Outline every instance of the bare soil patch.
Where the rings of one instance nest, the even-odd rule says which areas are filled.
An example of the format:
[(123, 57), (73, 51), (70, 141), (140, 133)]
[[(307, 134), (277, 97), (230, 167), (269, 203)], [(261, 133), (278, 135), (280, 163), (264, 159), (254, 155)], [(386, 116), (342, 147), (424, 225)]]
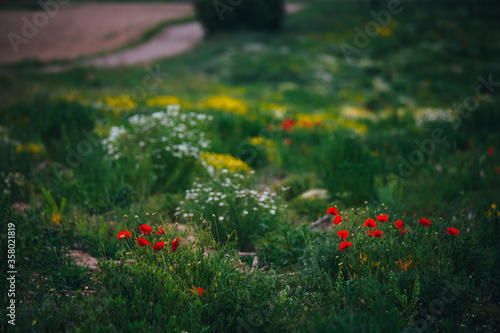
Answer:
[(138, 3), (74, 4), (68, 3), (61, 6), (54, 16), (49, 18), (46, 25), (39, 27), (33, 37), (27, 38), (28, 42), (19, 44), (17, 54), (12, 46), (8, 36), (10, 32), (14, 33), (24, 38), (22, 32), (24, 24), (23, 17), (33, 23), (33, 16), (44, 11), (15, 10), (0, 11), (0, 61), (5, 63), (31, 59), (37, 59), (42, 61), (65, 60), (111, 51), (140, 39), (145, 32), (166, 21), (191, 17), (195, 16), (191, 3)]

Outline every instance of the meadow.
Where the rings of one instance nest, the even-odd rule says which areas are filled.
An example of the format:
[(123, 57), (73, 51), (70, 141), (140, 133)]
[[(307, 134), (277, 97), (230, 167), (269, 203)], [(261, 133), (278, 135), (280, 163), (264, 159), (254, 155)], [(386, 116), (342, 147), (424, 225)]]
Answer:
[[(8, 238), (15, 229), (16, 282), (15, 327), (9, 324), (9, 281), (2, 278), (2, 331), (190, 332), (497, 332), (500, 325), (500, 209), (500, 105), (499, 28), (500, 4), (488, 1), (481, 5), (467, 2), (404, 2), (379, 30), (370, 31), (369, 22), (376, 22), (368, 3), (311, 1), (305, 9), (288, 17), (282, 30), (273, 33), (249, 32), (219, 33), (209, 37), (186, 54), (143, 66), (103, 69), (80, 67), (54, 73), (44, 72), (42, 63), (29, 61), (1, 67), (0, 94), (1, 260), (3, 272), (10, 271)], [(77, 249), (99, 258), (98, 269), (91, 271), (76, 264), (68, 253)]]

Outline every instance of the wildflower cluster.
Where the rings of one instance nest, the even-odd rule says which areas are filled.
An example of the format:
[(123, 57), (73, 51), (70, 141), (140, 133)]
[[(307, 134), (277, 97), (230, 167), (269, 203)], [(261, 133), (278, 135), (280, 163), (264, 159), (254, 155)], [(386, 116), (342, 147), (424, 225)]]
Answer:
[(201, 103), (201, 107), (207, 109), (214, 109), (226, 112), (229, 112), (241, 115), (248, 113), (248, 108), (247, 104), (243, 101), (236, 98), (224, 95), (214, 95), (216, 96), (211, 96), (206, 99)]
[(16, 151), (16, 153), (20, 153), (25, 152), (35, 155), (40, 154), (43, 150), (44, 149), (42, 145), (37, 144), (29, 142), (27, 143), (21, 144), (17, 144), (15, 149)]
[[(372, 218), (367, 218), (362, 226), (370, 228), (366, 232), (367, 236), (375, 238), (384, 238), (384, 231), (377, 229), (377, 223), (385, 223), (389, 222), (389, 216), (386, 214), (382, 214)], [(349, 235), (349, 230), (341, 230), (336, 233), (340, 237), (344, 240), (339, 246), (339, 250), (342, 251), (354, 244), (346, 241)], [(327, 214), (333, 216), (332, 224), (338, 225), (342, 222), (342, 218), (339, 213), (337, 207), (331, 207), (327, 209)], [(403, 220), (398, 220), (393, 223), (401, 235), (407, 234), (407, 230), (403, 230), (405, 226)], [(423, 218), (418, 220), (419, 224), (427, 228), (431, 227), (431, 222), (428, 218)], [(455, 237), (459, 235), (459, 230), (455, 228), (451, 227), (447, 229), (447, 234)]]
[[(161, 226), (150, 226), (149, 224), (143, 223), (130, 231), (128, 230), (119, 231), (117, 235), (120, 246), (124, 247), (123, 253), (129, 256), (127, 259), (133, 259), (138, 263), (156, 258), (150, 264), (160, 261), (165, 269), (172, 272), (181, 265), (191, 267), (189, 261), (194, 260), (198, 262), (197, 266), (201, 265), (203, 258), (203, 252), (196, 251), (192, 251), (198, 247), (193, 247), (192, 242), (189, 241), (183, 246), (179, 237), (186, 234), (174, 235), (175, 230), (162, 221)], [(205, 291), (203, 288), (194, 286), (190, 291), (191, 294), (202, 296)], [(189, 280), (190, 285), (201, 283), (201, 279), (195, 277)], [(197, 236), (204, 240), (206, 235), (203, 232)], [(123, 221), (127, 222), (128, 218), (126, 214)], [(189, 273), (181, 269), (180, 273)], [(137, 214), (134, 220), (139, 221)], [(150, 216), (148, 212), (146, 219)], [(197, 245), (202, 248), (201, 244)], [(182, 249), (179, 253), (178, 249)], [(166, 244), (170, 245), (166, 247)]]
[(486, 213), (486, 214), (488, 217), (495, 216), (500, 216), (500, 212), (496, 205), (497, 204), (492, 204)]
[(134, 109), (138, 106), (137, 102), (133, 100), (133, 98), (129, 95), (119, 95), (121, 96), (114, 97), (108, 96), (102, 101), (91, 104), (97, 108), (105, 111), (112, 112), (114, 116), (118, 116), (121, 112), (126, 111), (130, 111)]
[[(108, 157), (116, 160), (127, 153), (127, 144), (134, 143), (135, 149), (131, 149), (133, 152), (133, 158), (140, 160), (153, 156), (161, 156), (162, 153), (166, 152), (177, 158), (182, 158), (188, 156), (198, 158), (201, 152), (210, 147), (210, 141), (205, 137), (205, 133), (200, 130), (205, 122), (213, 119), (212, 116), (192, 112), (185, 114), (174, 108), (164, 111), (159, 111), (149, 115), (134, 115), (128, 119), (129, 127), (122, 126), (118, 127), (111, 127), (108, 137), (101, 142), (108, 153)], [(156, 167), (161, 168), (162, 164)]]
[(219, 234), (224, 235), (236, 230), (241, 246), (250, 245), (250, 235), (255, 234), (263, 234), (264, 230), (274, 227), (281, 219), (285, 206), (281, 198), (274, 192), (268, 189), (260, 190), (254, 189), (251, 180), (241, 174), (232, 174), (225, 170), (218, 174), (216, 174), (208, 182), (202, 183), (198, 181), (193, 182), (191, 189), (186, 190), (185, 198), (177, 209), (176, 214), (187, 218), (189, 214), (199, 212), (204, 217), (216, 216)]
[(329, 130), (332, 130), (339, 127), (349, 129), (360, 135), (366, 134), (368, 131), (367, 125), (356, 120), (351, 120), (345, 117), (338, 118), (328, 114), (302, 114), (298, 113), (294, 118), (287, 118), (283, 120), (279, 126), (280, 129), (286, 131), (291, 134), (294, 132), (295, 128), (304, 128), (311, 129), (324, 127)]
[(249, 143), (256, 146), (260, 145), (268, 147), (273, 147), (275, 144), (273, 140), (267, 139), (263, 137), (259, 136), (260, 137), (254, 137), (250, 138)]
[(165, 107), (169, 105), (178, 105), (182, 104), (179, 98), (175, 96), (156, 96), (158, 97), (151, 98), (147, 100), (146, 101), (146, 105), (149, 107), (153, 107), (158, 106)]
[(248, 172), (252, 170), (246, 163), (239, 159), (234, 157), (229, 154), (221, 154), (211, 153), (205, 152), (200, 155), (202, 165), (208, 170), (212, 176), (216, 171), (228, 170), (229, 173), (243, 173)]

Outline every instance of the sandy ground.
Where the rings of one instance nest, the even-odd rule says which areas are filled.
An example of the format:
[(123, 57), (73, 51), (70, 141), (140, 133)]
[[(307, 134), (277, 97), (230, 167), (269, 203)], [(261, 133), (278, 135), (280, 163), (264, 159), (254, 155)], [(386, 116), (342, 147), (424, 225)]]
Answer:
[(90, 65), (98, 67), (111, 67), (132, 65), (149, 62), (157, 59), (169, 57), (180, 54), (190, 49), (200, 41), (204, 35), (202, 26), (196, 22), (189, 22), (191, 23), (179, 24), (165, 29), (152, 39), (144, 44), (116, 53), (96, 58), (84, 63)]
[[(98, 67), (110, 67), (134, 65), (150, 62), (158, 59), (170, 57), (180, 54), (194, 47), (203, 38), (204, 34), (202, 26), (197, 22), (189, 22), (191, 23), (180, 24), (166, 28), (151, 40), (141, 45), (129, 49), (95, 58), (84, 62), (84, 65), (88, 65)], [(286, 4), (286, 13), (291, 14), (303, 9), (304, 5), (292, 4)], [(52, 69), (61, 70), (57, 66)]]
[[(164, 21), (187, 17), (193, 17), (193, 9), (190, 3), (150, 3), (146, 4), (132, 3), (82, 4), (73, 4), (69, 3), (61, 5), (52, 17), (47, 16), (46, 24), (43, 24), (43, 11), (22, 11), (18, 10), (6, 11), (0, 11), (0, 62), (6, 63), (35, 58), (44, 61), (62, 59), (72, 59), (110, 51), (140, 38), (144, 32)], [(25, 30), (33, 36), (23, 34), (24, 18), (33, 24), (35, 16), (39, 19), (36, 32)], [(12, 32), (23, 38), (26, 43), (19, 43), (17, 54), (8, 36)]]

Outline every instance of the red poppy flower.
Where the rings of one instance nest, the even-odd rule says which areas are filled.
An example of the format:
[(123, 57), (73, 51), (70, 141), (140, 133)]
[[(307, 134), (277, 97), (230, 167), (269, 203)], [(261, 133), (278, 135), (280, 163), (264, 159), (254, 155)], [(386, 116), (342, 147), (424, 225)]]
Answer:
[(157, 232), (157, 235), (165, 234), (165, 230), (164, 229), (160, 227)]
[(191, 293), (195, 293), (196, 295), (196, 293), (201, 296), (204, 292), (204, 289), (203, 289), (199, 287), (197, 288), (198, 287), (194, 287), (191, 289)]
[(372, 232), (371, 230), (367, 230), (367, 235), (370, 236), (371, 236)]
[(156, 251), (163, 249), (164, 247), (165, 242), (163, 240), (162, 242), (158, 242), (153, 246), (153, 250), (158, 250)]
[(424, 218), (423, 219), (419, 219), (418, 222), (428, 228), (429, 227), (431, 223), (428, 219)]
[(172, 240), (171, 244), (171, 248), (173, 252), (176, 252), (177, 247), (180, 245), (179, 239), (176, 236), (176, 238)]
[(118, 235), (117, 234), (117, 239), (130, 238), (131, 236), (131, 232), (127, 231), (120, 231)]
[(337, 208), (333, 207), (329, 207), (327, 210), (327, 214), (329, 214), (338, 215), (338, 211)]
[(459, 234), (459, 230), (455, 228), (447, 228), (447, 234), (455, 236), (458, 236)]
[(364, 224), (364, 226), (370, 227), (371, 228), (375, 228), (377, 226), (376, 223), (373, 219), (367, 219)]
[(286, 146), (290, 146), (292, 143), (292, 139), (290, 138), (286, 138), (284, 139), (284, 143)]
[(140, 233), (145, 233), (143, 234), (147, 235), (151, 234), (152, 231), (152, 227), (149, 226), (145, 224), (142, 224), (140, 227), (139, 225)]
[(488, 154), (490, 155), (494, 154), (495, 149), (492, 147), (491, 146), (488, 150)]
[(383, 231), (375, 230), (373, 232), (372, 230), (371, 236), (374, 237), (382, 237)]
[(336, 216), (333, 222), (333, 224), (338, 225), (342, 220), (342, 218), (339, 214), (338, 216)]
[(401, 235), (406, 234), (406, 230), (404, 230), (400, 232)]
[(347, 238), (349, 234), (350, 233), (346, 230), (342, 230), (338, 232), (337, 231), (338, 236), (344, 239), (344, 240), (347, 239)]
[(148, 240), (147, 240), (143, 238), (137, 238), (137, 241), (141, 247), (148, 245), (150, 245)]
[(497, 174), (500, 174), (500, 167), (497, 167), (495, 171), (496, 171)]
[(347, 248), (353, 245), (352, 244), (351, 242), (343, 241), (340, 245), (339, 250), (342, 251)]
[(280, 126), (281, 129), (291, 131), (295, 125), (295, 120), (287, 118), (288, 119), (284, 119)]
[(399, 229), (401, 229), (399, 230), (403, 229), (404, 225), (403, 227), (403, 221), (401, 220), (399, 220), (395, 222), (395, 226)]
[(380, 222), (387, 222), (388, 220), (388, 215), (384, 214), (383, 215), (379, 215), (378, 217), (375, 218)]

